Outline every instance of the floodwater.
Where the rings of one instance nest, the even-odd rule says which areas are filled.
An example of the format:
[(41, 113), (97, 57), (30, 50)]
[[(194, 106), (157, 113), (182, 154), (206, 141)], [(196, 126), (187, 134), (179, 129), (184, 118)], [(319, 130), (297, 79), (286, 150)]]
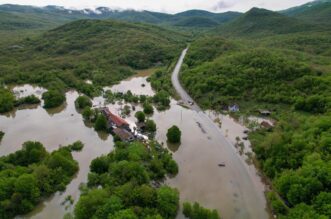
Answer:
[[(222, 122), (221, 128), (215, 123), (206, 123), (205, 114), (180, 106), (177, 101), (172, 99), (170, 109), (160, 112), (156, 110), (151, 117), (157, 124), (157, 129), (156, 139), (170, 149), (179, 166), (179, 173), (176, 177), (167, 179), (166, 183), (179, 189), (181, 202), (188, 201), (201, 203), (205, 207), (217, 209), (224, 219), (242, 218), (263, 219), (268, 217), (264, 192), (265, 187), (253, 166), (246, 163), (245, 159), (233, 145), (236, 136), (241, 136), (245, 128), (226, 116), (219, 118)], [(86, 182), (90, 161), (96, 157), (109, 152), (113, 149), (112, 136), (99, 136), (94, 130), (84, 125), (81, 115), (76, 112), (74, 102), (78, 94), (72, 91), (67, 93), (67, 104), (63, 110), (54, 114), (50, 114), (41, 107), (31, 110), (27, 109), (17, 111), (14, 117), (0, 116), (0, 129), (6, 133), (0, 147), (0, 155), (8, 154), (19, 149), (24, 141), (31, 140), (41, 141), (49, 151), (56, 149), (60, 144), (65, 145), (80, 140), (85, 143), (84, 151), (73, 154), (80, 164), (80, 170), (76, 178), (68, 185), (65, 193), (57, 194), (45, 201), (33, 212), (26, 218), (46, 218), (50, 219), (61, 218), (67, 210), (61, 204), (67, 195), (72, 195), (76, 202), (79, 196), (79, 191), (78, 187), (81, 182)], [(125, 92), (129, 90), (136, 94), (154, 95), (153, 91), (146, 79), (148, 75), (139, 75), (107, 89), (114, 91)], [(168, 145), (166, 141), (166, 132), (172, 125), (176, 125), (182, 130), (182, 145)], [(126, 103), (119, 102), (107, 105), (114, 113), (119, 114)], [(135, 104), (135, 110), (125, 118), (133, 126), (135, 121), (134, 115), (136, 111), (141, 110), (141, 106)], [(102, 106), (106, 103), (101, 96), (93, 99), (94, 105)], [(222, 162), (226, 163), (226, 167), (217, 166)], [(210, 118), (215, 119), (212, 115), (210, 111)], [(67, 211), (73, 210), (72, 206)], [(183, 218), (180, 214), (177, 218)]]
[[(80, 193), (78, 188), (81, 182), (86, 182), (89, 169), (89, 165), (92, 160), (100, 155), (109, 153), (113, 148), (113, 141), (111, 136), (105, 136), (97, 133), (91, 128), (85, 126), (81, 115), (77, 113), (74, 104), (75, 99), (78, 97), (78, 92), (71, 91), (66, 94), (67, 104), (63, 107), (48, 112), (39, 105), (34, 109), (23, 109), (5, 116), (0, 116), (0, 130), (4, 131), (5, 135), (0, 145), (0, 155), (6, 155), (15, 151), (21, 149), (23, 143), (30, 140), (41, 141), (49, 152), (55, 150), (61, 145), (67, 145), (81, 139), (85, 146), (81, 152), (74, 152), (73, 156), (79, 163), (80, 170), (76, 176), (67, 187), (64, 193), (57, 193), (43, 202), (32, 213), (20, 218), (51, 219), (61, 219), (66, 212), (65, 206), (60, 205), (69, 194), (77, 201)], [(24, 86), (15, 88), (14, 90), (24, 91), (17, 94), (26, 95), (22, 93), (41, 95), (39, 91), (43, 89), (26, 85)], [(72, 210), (71, 206), (67, 211)]]

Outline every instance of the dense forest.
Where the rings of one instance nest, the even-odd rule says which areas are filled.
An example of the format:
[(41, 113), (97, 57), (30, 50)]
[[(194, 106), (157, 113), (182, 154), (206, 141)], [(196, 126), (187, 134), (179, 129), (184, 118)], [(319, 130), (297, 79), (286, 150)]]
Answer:
[(6, 156), (0, 157), (0, 218), (13, 218), (15, 216), (30, 212), (40, 201), (56, 192), (65, 190), (66, 186), (71, 180), (79, 168), (77, 163), (73, 158), (71, 152), (77, 148), (77, 146), (83, 147), (82, 142), (76, 142), (72, 145), (62, 147), (51, 153), (47, 152), (42, 144), (38, 142), (25, 142), (22, 149)]

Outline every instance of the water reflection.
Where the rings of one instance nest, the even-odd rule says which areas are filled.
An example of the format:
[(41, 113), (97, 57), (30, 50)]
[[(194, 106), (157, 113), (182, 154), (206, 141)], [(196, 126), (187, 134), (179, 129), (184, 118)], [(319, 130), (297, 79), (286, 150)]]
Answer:
[(180, 143), (175, 143), (177, 144), (171, 143), (167, 141), (167, 147), (171, 152), (175, 152), (178, 151), (179, 147), (180, 147)]

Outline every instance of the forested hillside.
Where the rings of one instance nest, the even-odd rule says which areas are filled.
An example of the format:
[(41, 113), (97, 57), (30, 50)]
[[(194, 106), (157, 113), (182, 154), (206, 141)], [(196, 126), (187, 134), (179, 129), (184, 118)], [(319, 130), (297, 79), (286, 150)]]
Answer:
[(0, 57), (0, 77), (4, 83), (29, 83), (40, 84), (49, 88), (56, 88), (62, 90), (65, 88), (73, 87), (92, 96), (94, 87), (83, 82), (83, 80), (90, 79), (96, 85), (108, 85), (113, 84), (133, 74), (135, 69), (143, 69), (156, 66), (166, 65), (176, 57), (185, 46), (186, 36), (173, 31), (154, 26), (142, 24), (136, 24), (113, 21), (89, 20), (80, 20), (65, 25), (47, 32), (40, 36), (33, 38), (28, 38), (16, 44), (2, 47)]
[(318, 29), (315, 25), (310, 24), (295, 18), (290, 17), (271, 11), (264, 9), (256, 8), (252, 8), (252, 9), (232, 21), (218, 27), (214, 30), (216, 34), (220, 34), (226, 36), (235, 36), (239, 37), (250, 36), (261, 36), (277, 34), (282, 34), (300, 32)]
[(15, 18), (16, 24), (9, 20), (5, 19), (0, 22), (0, 30), (4, 28), (12, 28), (11, 25), (16, 26), (21, 23), (26, 24), (25, 27), (21, 25), (21, 27), (33, 29), (37, 28), (48, 29), (72, 21), (80, 19), (109, 19), (133, 22), (138, 22), (156, 24), (164, 26), (196, 27), (207, 28), (214, 27), (218, 25), (232, 20), (238, 17), (242, 13), (236, 12), (214, 13), (201, 10), (191, 10), (175, 14), (171, 14), (147, 11), (123, 10), (116, 10), (105, 7), (99, 7), (93, 10), (92, 9), (74, 10), (56, 6), (37, 7), (5, 4), (7, 5), (0, 5), (0, 13), (4, 13), (9, 17)]

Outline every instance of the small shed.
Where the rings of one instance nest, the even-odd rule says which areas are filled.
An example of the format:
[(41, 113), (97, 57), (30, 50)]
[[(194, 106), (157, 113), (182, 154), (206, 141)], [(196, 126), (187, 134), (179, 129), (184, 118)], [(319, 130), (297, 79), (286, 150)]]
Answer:
[(126, 142), (130, 142), (134, 140), (135, 140), (135, 138), (133, 134), (125, 129), (119, 128), (115, 128), (113, 131), (115, 135), (119, 137), (122, 141)]

